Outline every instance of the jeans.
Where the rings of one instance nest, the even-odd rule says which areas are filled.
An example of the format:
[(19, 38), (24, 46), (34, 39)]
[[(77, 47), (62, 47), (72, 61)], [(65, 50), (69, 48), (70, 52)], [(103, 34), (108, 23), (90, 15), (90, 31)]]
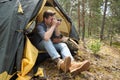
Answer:
[(70, 51), (67, 45), (66, 44), (61, 42), (62, 43), (57, 43), (55, 44), (50, 40), (47, 41), (43, 40), (36, 46), (39, 50), (46, 50), (50, 56), (53, 60), (60, 57), (60, 53), (59, 55), (58, 50), (61, 54), (61, 56), (64, 60), (64, 58), (69, 56), (70, 58), (71, 56), (71, 60), (74, 60), (73, 56), (72, 56)]

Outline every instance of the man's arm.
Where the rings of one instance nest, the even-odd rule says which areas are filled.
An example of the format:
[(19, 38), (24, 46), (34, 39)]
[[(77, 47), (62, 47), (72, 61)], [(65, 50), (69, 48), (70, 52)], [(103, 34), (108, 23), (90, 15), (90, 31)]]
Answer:
[[(58, 25), (55, 29), (55, 37), (52, 39), (53, 43), (58, 43), (62, 41), (61, 37), (62, 39), (62, 36), (60, 30), (58, 29)], [(59, 20), (58, 24), (60, 25), (61, 23)]]
[(58, 28), (57, 26), (55, 29), (55, 34), (56, 36), (60, 36), (61, 34), (59, 29)]
[(45, 31), (44, 40), (49, 40), (51, 37), (53, 33), (56, 26), (54, 25), (52, 26), (51, 26), (49, 30), (46, 32)]
[(55, 29), (56, 31), (56, 28), (60, 25), (56, 19), (55, 18), (52, 22), (52, 27), (51, 25), (50, 29), (46, 30), (48, 31), (46, 33), (45, 31), (44, 40), (49, 40), (51, 37), (54, 31)]

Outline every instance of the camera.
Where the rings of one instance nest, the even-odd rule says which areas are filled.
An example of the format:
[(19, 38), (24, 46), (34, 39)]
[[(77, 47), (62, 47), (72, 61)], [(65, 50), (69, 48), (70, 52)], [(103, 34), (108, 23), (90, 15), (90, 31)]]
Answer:
[(63, 19), (58, 19), (56, 20), (61, 22), (62, 20)]

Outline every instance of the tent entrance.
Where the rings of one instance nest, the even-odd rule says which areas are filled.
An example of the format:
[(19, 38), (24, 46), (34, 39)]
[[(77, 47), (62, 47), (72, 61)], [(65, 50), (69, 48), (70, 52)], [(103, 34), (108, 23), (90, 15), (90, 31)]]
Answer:
[(56, 12), (56, 16), (55, 14), (56, 18), (58, 18), (62, 19), (61, 25), (59, 27), (60, 31), (64, 34), (62, 35), (69, 36), (70, 30), (70, 24), (63, 15), (57, 7), (53, 8), (55, 7), (44, 6), (42, 10), (39, 14), (37, 19), (39, 23), (40, 22), (44, 19), (42, 17), (44, 16), (42, 16), (44, 12), (45, 11), (49, 9), (52, 10)]

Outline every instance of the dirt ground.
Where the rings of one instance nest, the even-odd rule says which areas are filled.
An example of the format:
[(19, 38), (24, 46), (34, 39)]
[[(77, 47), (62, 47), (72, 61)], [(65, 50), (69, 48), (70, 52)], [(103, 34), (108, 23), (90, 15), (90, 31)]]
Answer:
[[(120, 50), (114, 47), (110, 47), (110, 46), (104, 44), (103, 46), (102, 44), (100, 51), (95, 54), (91, 53), (90, 51), (86, 49), (82, 49), (77, 52), (77, 55), (74, 56), (77, 61), (80, 61), (89, 60), (91, 64), (88, 70), (89, 71), (85, 71), (78, 74), (74, 74), (66, 73), (63, 72), (58, 70), (57, 67), (51, 59), (48, 59), (41, 63), (40, 66), (44, 67), (44, 69), (47, 80), (120, 80)], [(35, 78), (37, 79), (32, 79), (35, 80), (43, 80), (39, 78)]]

